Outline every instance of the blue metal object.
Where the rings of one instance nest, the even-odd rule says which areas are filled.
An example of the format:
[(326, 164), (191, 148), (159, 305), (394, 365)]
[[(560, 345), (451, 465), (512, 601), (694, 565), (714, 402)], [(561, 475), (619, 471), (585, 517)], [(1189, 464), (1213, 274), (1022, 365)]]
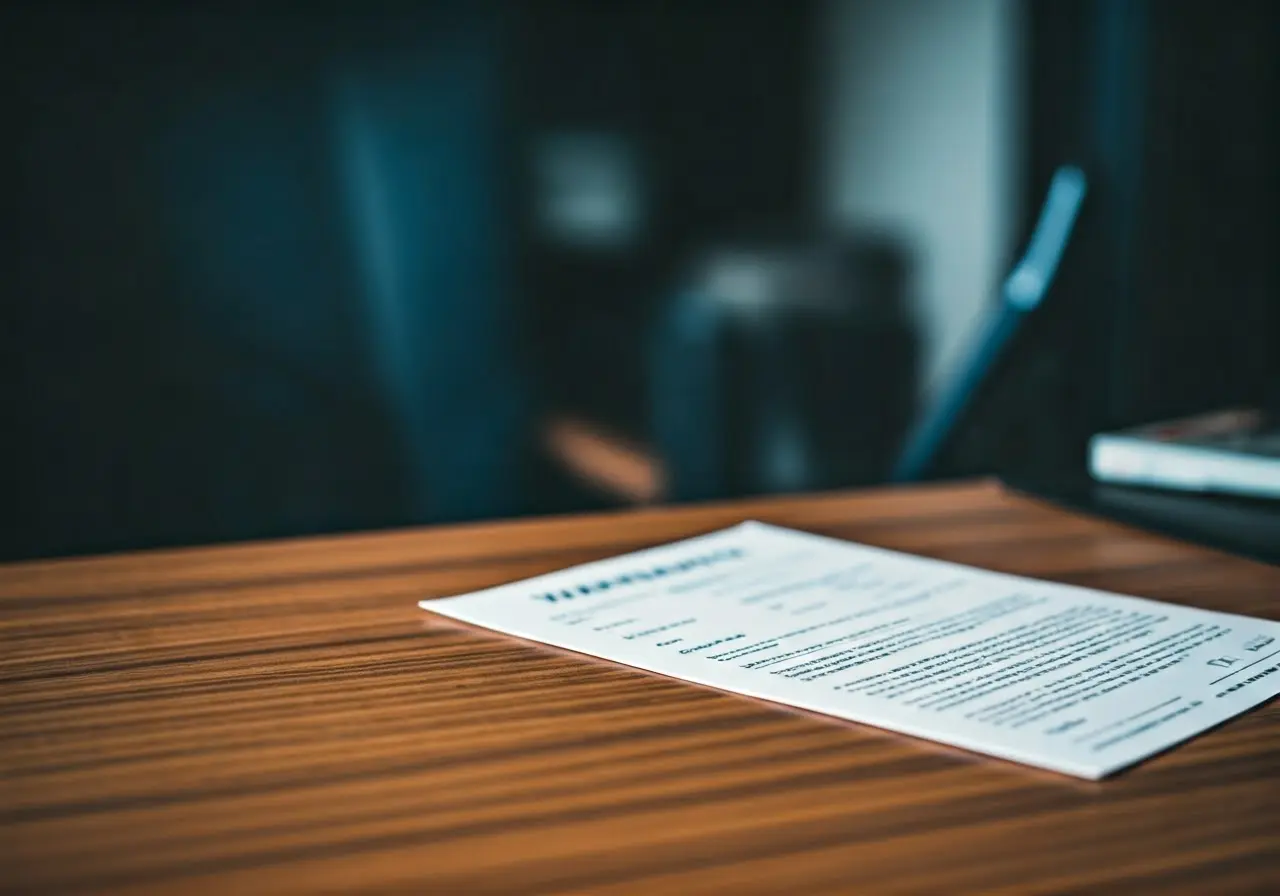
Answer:
[(1036, 227), (1023, 257), (1004, 282), (1001, 301), (981, 330), (955, 376), (943, 388), (912, 430), (891, 474), (892, 482), (917, 481), (927, 473), (939, 452), (957, 426), (977, 391), (1026, 316), (1038, 306), (1051, 285), (1079, 214), (1087, 188), (1085, 175), (1078, 167), (1064, 166), (1055, 172)]

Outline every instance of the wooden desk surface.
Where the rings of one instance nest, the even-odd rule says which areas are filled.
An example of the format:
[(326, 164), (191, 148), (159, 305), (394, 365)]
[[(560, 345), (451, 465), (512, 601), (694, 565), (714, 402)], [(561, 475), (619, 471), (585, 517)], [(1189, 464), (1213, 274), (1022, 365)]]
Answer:
[(1004, 493), (992, 484), (902, 490), (22, 564), (0, 569), (0, 890), (71, 891), (245, 892), (375, 888), (447, 893), (579, 891), (659, 893), (861, 891), (1025, 893), (1109, 884), (1137, 891), (1173, 888), (1212, 893), (1280, 885), (1280, 704), (1272, 703), (1112, 780), (1089, 784), (444, 623), (415, 608), (416, 599), (470, 590), (716, 528), (749, 517), (956, 561), (1222, 610), (1280, 617), (1280, 570), (1072, 516)]

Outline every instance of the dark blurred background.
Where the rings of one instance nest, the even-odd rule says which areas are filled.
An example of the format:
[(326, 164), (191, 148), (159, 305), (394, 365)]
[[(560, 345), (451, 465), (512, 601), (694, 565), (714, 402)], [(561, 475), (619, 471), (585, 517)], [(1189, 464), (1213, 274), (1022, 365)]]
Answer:
[(1091, 431), (1225, 406), (1275, 404), (1280, 378), (1280, 280), (1277, 275), (1278, 22), (1274, 3), (1195, 0), (776, 0), (772, 2), (381, 2), (309, 4), (16, 3), (0, 10), (0, 59), (9, 125), (0, 139), (3, 216), (3, 559), (864, 485), (885, 481), (907, 428), (951, 376), (994, 305), (1057, 165), (1082, 165), (1091, 189), (1060, 277), (926, 474), (931, 477), (1079, 467)]

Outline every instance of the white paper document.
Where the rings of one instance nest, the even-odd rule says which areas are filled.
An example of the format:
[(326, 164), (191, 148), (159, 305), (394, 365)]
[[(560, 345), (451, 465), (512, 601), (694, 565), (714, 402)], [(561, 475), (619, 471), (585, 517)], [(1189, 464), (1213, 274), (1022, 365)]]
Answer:
[(1098, 779), (1220, 723), (1280, 693), (1280, 622), (1184, 607), (970, 568), (761, 524), (745, 523), (731, 529), (459, 597), (421, 601), (421, 607), (461, 621), (730, 691), (811, 710), (1077, 776)]

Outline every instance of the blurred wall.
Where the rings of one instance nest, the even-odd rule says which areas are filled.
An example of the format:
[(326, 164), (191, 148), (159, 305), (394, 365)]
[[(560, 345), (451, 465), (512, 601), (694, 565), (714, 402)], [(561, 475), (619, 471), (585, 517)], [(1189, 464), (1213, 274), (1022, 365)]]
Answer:
[(0, 356), (16, 370), (0, 380), (0, 402), (13, 437), (0, 443), (0, 558), (105, 551), (525, 513), (529, 435), (502, 175), (507, 146), (503, 22), (487, 4), (449, 0), (407, 5), (386, 0), (300, 8), (54, 3), (0, 5), (0, 91), (14, 138), (0, 143), (0, 221), (13, 223), (13, 237), (0, 242)]
[(914, 254), (914, 291), (922, 334), (922, 383), (927, 393), (949, 370), (987, 303), (995, 301), (998, 284), (1017, 246), (1020, 205), (1020, 5), (1012, 0), (829, 0), (822, 24), (824, 133), (822, 147), (823, 213), (831, 223), (890, 231), (908, 243)]

